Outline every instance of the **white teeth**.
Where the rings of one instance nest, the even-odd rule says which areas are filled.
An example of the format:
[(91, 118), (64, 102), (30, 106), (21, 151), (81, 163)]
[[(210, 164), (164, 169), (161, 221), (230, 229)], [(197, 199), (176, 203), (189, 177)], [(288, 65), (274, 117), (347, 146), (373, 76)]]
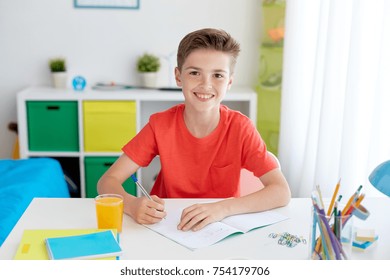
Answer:
[(196, 95), (200, 98), (205, 99), (209, 99), (214, 95), (206, 94), (202, 94), (196, 93)]

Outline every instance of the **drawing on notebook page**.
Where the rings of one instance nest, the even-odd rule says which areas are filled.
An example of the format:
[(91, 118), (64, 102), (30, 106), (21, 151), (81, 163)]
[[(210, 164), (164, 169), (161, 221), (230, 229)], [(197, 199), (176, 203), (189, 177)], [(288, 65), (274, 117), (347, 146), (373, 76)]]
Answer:
[(243, 234), (255, 229), (273, 224), (288, 219), (288, 217), (271, 210), (262, 212), (236, 215), (228, 217), (218, 222), (210, 224), (198, 231), (186, 231), (178, 230), (177, 228), (183, 208), (176, 208), (169, 204), (169, 201), (166, 205), (167, 217), (158, 223), (150, 225), (143, 225), (146, 227), (192, 250), (212, 245), (222, 240), (227, 237), (237, 233)]

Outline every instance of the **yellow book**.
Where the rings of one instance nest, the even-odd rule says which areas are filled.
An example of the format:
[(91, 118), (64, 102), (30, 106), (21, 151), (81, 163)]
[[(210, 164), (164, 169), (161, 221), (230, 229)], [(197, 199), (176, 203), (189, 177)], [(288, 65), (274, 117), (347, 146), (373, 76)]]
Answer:
[[(20, 243), (14, 258), (16, 260), (49, 260), (47, 249), (45, 243), (45, 239), (51, 237), (55, 237), (70, 236), (91, 233), (102, 231), (106, 231), (103, 229), (26, 229), (23, 233)], [(105, 260), (114, 260), (118, 257), (107, 257), (105, 258), (99, 258)], [(117, 233), (116, 229), (111, 229), (116, 236)]]

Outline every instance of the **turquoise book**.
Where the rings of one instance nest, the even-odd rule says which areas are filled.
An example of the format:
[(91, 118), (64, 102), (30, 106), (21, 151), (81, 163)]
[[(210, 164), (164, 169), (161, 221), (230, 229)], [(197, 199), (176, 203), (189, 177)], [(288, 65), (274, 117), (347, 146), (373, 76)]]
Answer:
[(122, 254), (122, 250), (114, 234), (110, 229), (105, 231), (102, 231), (84, 234), (58, 237), (50, 237), (45, 239), (46, 248), (48, 253), (49, 259), (55, 260), (88, 259), (104, 258), (108, 257), (119, 256)]
[[(25, 229), (22, 236), (16, 253), (14, 257), (15, 260), (49, 260), (49, 258), (45, 242), (46, 238), (57, 237), (72, 236), (77, 235), (93, 233), (102, 231), (106, 231), (106, 229), (88, 228), (83, 229)], [(119, 257), (113, 256), (114, 257), (99, 258), (95, 258), (101, 260), (115, 260)], [(117, 233), (116, 229), (111, 229), (111, 230), (115, 236)]]

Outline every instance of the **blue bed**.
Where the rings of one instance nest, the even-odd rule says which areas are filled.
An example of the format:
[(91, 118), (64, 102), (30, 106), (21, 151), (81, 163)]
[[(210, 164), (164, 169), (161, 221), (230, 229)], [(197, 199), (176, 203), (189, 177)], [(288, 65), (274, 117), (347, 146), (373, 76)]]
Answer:
[(6, 238), (34, 197), (70, 197), (68, 186), (65, 180), (63, 171), (58, 161), (50, 158), (35, 158), (31, 159), (9, 160), (0, 160), (0, 247)]

